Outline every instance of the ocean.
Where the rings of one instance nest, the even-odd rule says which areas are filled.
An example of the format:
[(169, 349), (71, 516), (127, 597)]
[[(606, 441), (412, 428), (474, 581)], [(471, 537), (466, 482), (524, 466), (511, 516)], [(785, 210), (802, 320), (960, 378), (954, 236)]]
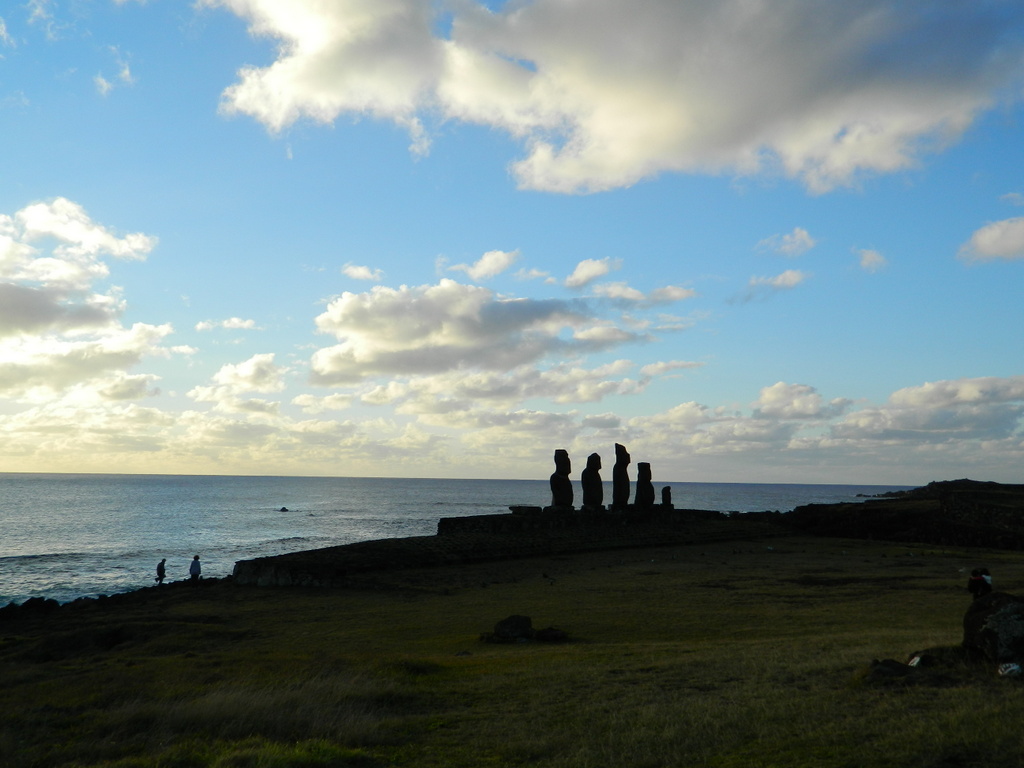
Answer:
[[(122, 592), (153, 585), (157, 561), (167, 558), (167, 581), (185, 579), (194, 554), (200, 555), (204, 577), (227, 577), (238, 560), (384, 538), (433, 535), (440, 517), (506, 513), (510, 505), (546, 506), (551, 499), (547, 480), (481, 480), (137, 475), (31, 474), (0, 473), (0, 606), (38, 596), (66, 602), (82, 597)], [(723, 511), (787, 511), (802, 504), (853, 501), (905, 486), (825, 485), (655, 482), (659, 500), (662, 486), (670, 484), (675, 507)], [(605, 499), (611, 499), (611, 482), (606, 482)], [(583, 493), (574, 482), (577, 504)]]

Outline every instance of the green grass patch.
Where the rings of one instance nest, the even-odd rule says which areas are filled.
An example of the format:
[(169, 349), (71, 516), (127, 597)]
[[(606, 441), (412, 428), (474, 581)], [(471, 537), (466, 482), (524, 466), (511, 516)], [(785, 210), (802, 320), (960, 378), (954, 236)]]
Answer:
[[(1024, 686), (957, 656), (962, 616), (969, 602), (964, 569), (986, 564), (1007, 592), (1024, 585), (1024, 566), (1014, 554), (794, 537), (764, 542), (728, 542), (377, 574), (360, 588), (328, 590), (262, 590), (221, 585), (201, 590), (168, 590), (106, 604), (67, 607), (50, 616), (0, 625), (0, 766), (74, 768), (157, 766), (414, 766), (418, 768), (561, 768), (709, 766), (714, 768), (900, 766), (1024, 766), (1024, 744), (1015, 725), (1024, 719)], [(483, 644), (480, 635), (511, 614), (529, 615), (537, 628), (555, 626), (569, 633), (568, 643)], [(872, 659), (900, 659), (925, 648), (948, 649), (946, 664), (905, 682), (881, 682), (869, 674)]]

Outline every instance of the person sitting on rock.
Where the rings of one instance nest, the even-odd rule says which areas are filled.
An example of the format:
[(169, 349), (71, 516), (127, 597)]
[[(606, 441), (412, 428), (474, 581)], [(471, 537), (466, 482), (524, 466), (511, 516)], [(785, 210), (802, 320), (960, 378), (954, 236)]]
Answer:
[(971, 593), (974, 599), (977, 599), (992, 592), (991, 577), (988, 573), (987, 569), (976, 569), (972, 570), (967, 586), (967, 590)]

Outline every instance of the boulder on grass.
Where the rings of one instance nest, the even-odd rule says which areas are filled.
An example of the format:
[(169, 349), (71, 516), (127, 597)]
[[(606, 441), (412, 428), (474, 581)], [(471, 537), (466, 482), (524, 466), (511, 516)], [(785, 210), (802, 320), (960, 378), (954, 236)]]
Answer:
[(1011, 664), (1024, 665), (1024, 598), (996, 592), (975, 599), (966, 612), (963, 622), (964, 629), (963, 646), (968, 649), (983, 656), (988, 661), (998, 666)]
[(512, 615), (498, 622), (495, 626), (493, 632), (481, 633), (481, 641), (493, 643), (522, 643), (531, 641), (546, 642), (564, 642), (568, 640), (568, 634), (562, 630), (552, 627), (536, 630), (532, 626), (532, 621), (530, 617), (517, 615)]
[(532, 626), (532, 621), (530, 617), (517, 615), (512, 615), (498, 622), (495, 626), (493, 634), (498, 641), (507, 641), (526, 640), (533, 639), (535, 633)]

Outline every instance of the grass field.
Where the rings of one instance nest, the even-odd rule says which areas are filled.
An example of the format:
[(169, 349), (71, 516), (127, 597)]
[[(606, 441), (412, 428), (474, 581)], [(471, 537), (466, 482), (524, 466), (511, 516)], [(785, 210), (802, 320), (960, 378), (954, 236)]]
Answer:
[[(613, 768), (805, 766), (809, 768), (1024, 766), (1024, 682), (998, 679), (989, 668), (960, 661), (891, 682), (867, 674), (872, 659), (906, 659), (916, 650), (959, 646), (969, 569), (987, 565), (1001, 591), (1024, 591), (1024, 559), (1018, 553), (788, 537), (372, 574), (347, 590), (245, 589), (224, 582), (197, 588), (178, 585), (60, 610), (48, 617), (0, 624), (0, 766), (318, 767), (323, 766), (449, 768)], [(568, 643), (481, 643), (480, 635), (511, 614), (530, 616), (538, 629), (552, 625), (569, 633)]]

